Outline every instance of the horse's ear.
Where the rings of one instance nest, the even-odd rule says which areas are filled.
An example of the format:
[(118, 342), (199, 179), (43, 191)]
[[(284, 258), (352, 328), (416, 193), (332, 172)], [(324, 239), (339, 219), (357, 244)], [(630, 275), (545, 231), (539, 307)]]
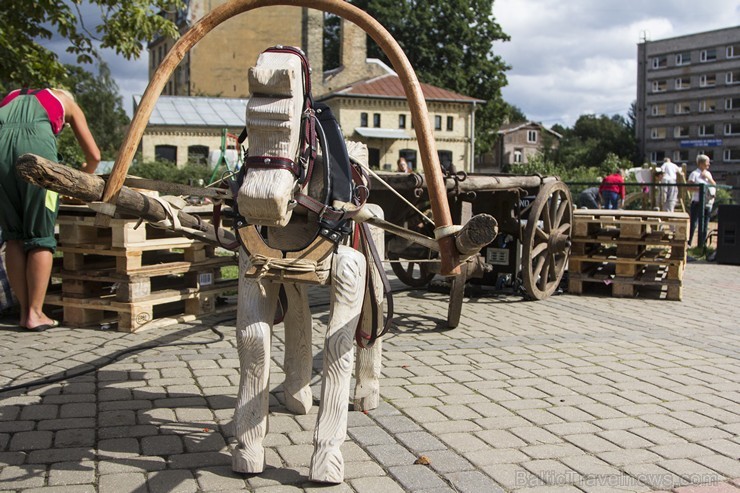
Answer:
[(248, 223), (269, 226), (284, 226), (289, 222), (295, 203), (293, 199), (297, 178), (302, 172), (297, 161), (301, 136), (301, 119), (305, 102), (304, 73), (307, 68), (303, 59), (291, 52), (283, 50), (267, 50), (258, 57), (257, 65), (249, 70), (249, 82), (251, 94), (247, 107), (247, 129), (249, 137), (249, 149), (245, 164), (247, 170), (237, 198), (239, 210)]

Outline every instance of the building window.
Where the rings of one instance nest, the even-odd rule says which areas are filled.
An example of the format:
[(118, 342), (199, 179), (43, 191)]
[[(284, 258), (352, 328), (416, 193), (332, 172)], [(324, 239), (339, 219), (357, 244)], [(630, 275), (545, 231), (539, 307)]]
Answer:
[(674, 127), (674, 138), (679, 138), (688, 137), (689, 135), (689, 127), (688, 125), (684, 125), (682, 126), (678, 126)]
[(448, 173), (453, 173), (454, 171), (452, 164), (453, 153), (451, 151), (443, 150), (437, 150), (438, 158), (443, 172)]
[(716, 48), (712, 48), (710, 49), (702, 50), (700, 54), (700, 61), (702, 62), (706, 62), (715, 61), (717, 58), (717, 50)]
[(666, 138), (666, 129), (663, 127), (657, 127), (651, 129), (651, 139), (657, 140)]
[(703, 137), (704, 136), (713, 136), (715, 132), (715, 125), (713, 124), (702, 124), (698, 126), (698, 135)]
[(701, 100), (699, 104), (699, 111), (702, 112), (714, 112), (716, 109), (716, 101), (713, 99), (704, 99), (706, 100)]
[(360, 113), (360, 127), (368, 127), (368, 113), (364, 112)]
[(727, 135), (740, 135), (740, 123), (726, 123), (724, 126), (724, 134)]
[(714, 161), (714, 150), (712, 149), (698, 149), (698, 154), (703, 154), (709, 157), (711, 161)]
[(537, 131), (535, 130), (528, 130), (527, 133), (527, 142), (530, 143), (536, 143), (537, 141)]
[(446, 127), (447, 131), (453, 131), (454, 125), (454, 119), (452, 116), (448, 116), (446, 120)]
[(705, 74), (700, 76), (700, 87), (714, 87), (716, 84), (716, 74)]
[(673, 161), (677, 163), (688, 161), (689, 157), (689, 151), (687, 150), (676, 150), (673, 154)]
[(665, 116), (667, 113), (667, 109), (666, 104), (655, 104), (651, 106), (651, 112), (652, 116)]
[(690, 77), (686, 76), (687, 77), (682, 77), (675, 79), (675, 89), (678, 90), (682, 90), (690, 88), (691, 84), (691, 80)]
[(651, 162), (661, 162), (664, 160), (665, 156), (665, 151), (655, 151), (651, 152), (650, 157)]
[(726, 51), (726, 58), (733, 58), (740, 57), (740, 44), (737, 44), (733, 45), (727, 46)]
[(381, 126), (381, 117), (380, 113), (374, 113), (373, 116), (373, 127), (378, 128)]
[(687, 114), (690, 113), (690, 102), (686, 101), (682, 102), (675, 103), (674, 108), (674, 113), (679, 115), (683, 114)]
[(740, 98), (727, 98), (725, 101), (725, 109), (728, 110), (736, 109), (740, 109)]
[(666, 68), (667, 66), (667, 56), (663, 55), (663, 56), (654, 57), (652, 60), (652, 68), (655, 69)]
[(652, 92), (665, 92), (667, 87), (667, 84), (665, 80), (657, 80), (652, 82)]
[(442, 128), (442, 117), (439, 115), (435, 115), (434, 118), (434, 130), (441, 130)]
[(155, 148), (155, 160), (160, 161), (168, 161), (173, 163), (177, 163), (177, 147), (173, 145), (156, 145)]
[(398, 124), (400, 129), (405, 129), (406, 127), (406, 114), (399, 114)]
[(736, 148), (732, 149), (724, 149), (723, 154), (724, 161), (740, 161), (740, 148)]
[(729, 85), (736, 84), (740, 83), (740, 70), (734, 70), (736, 71), (727, 72), (726, 75), (726, 84)]
[(188, 162), (190, 163), (202, 165), (207, 165), (208, 161), (209, 147), (200, 145), (193, 145), (188, 147)]
[(368, 148), (368, 165), (373, 169), (379, 169), (380, 165), (380, 149), (370, 147), (372, 148)]
[(413, 149), (401, 149), (399, 152), (399, 158), (404, 157), (408, 165), (411, 170), (416, 170), (417, 151)]
[(675, 64), (678, 65), (686, 65), (691, 63), (691, 52), (689, 51), (688, 51), (676, 54), (675, 60)]
[(513, 162), (516, 163), (522, 163), (523, 161), (523, 150), (521, 149), (515, 149), (513, 153)]

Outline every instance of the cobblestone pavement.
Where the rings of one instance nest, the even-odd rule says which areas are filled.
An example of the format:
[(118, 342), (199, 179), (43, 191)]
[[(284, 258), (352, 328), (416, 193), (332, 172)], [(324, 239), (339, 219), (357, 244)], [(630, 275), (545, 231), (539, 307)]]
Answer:
[[(107, 331), (58, 328), (40, 334), (19, 332), (5, 320), (0, 345), (0, 387), (57, 379), (28, 389), (0, 393), (0, 490), (31, 492), (288, 492), (549, 492), (672, 491), (680, 493), (740, 493), (740, 267), (693, 263), (686, 266), (684, 302), (562, 295), (538, 302), (523, 302), (519, 297), (505, 296), (466, 300), (459, 328), (441, 331), (436, 324), (446, 316), (447, 298), (442, 294), (408, 290), (396, 295), (397, 329), (385, 340), (381, 406), (368, 414), (350, 411), (348, 437), (343, 447), (346, 469), (345, 484), (327, 487), (307, 482), (316, 405), (308, 416), (293, 416), (282, 407), (282, 325), (275, 330), (271, 386), (270, 424), (266, 473), (247, 477), (231, 473), (229, 448), (233, 442), (232, 411), (239, 374), (232, 319), (183, 325), (130, 334)], [(327, 317), (326, 294), (314, 294), (316, 328), (314, 332), (315, 366), (320, 367), (322, 330)], [(222, 342), (207, 326), (210, 322), (225, 334)], [(420, 456), (427, 457), (427, 465), (415, 463)], [(318, 395), (318, 377), (314, 377), (314, 395)]]

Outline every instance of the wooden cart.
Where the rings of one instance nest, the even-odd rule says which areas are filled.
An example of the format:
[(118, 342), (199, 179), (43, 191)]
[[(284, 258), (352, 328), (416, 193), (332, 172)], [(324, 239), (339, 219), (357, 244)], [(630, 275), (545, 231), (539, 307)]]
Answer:
[[(514, 283), (520, 282), (528, 299), (541, 300), (553, 294), (562, 280), (571, 246), (573, 206), (569, 188), (556, 177), (457, 173), (446, 175), (444, 180), (454, 224), (466, 224), (474, 215), (487, 214), (495, 218), (496, 238), (478, 253), (470, 257), (462, 266), (460, 274), (448, 277), (451, 285), (447, 324), (451, 329), (459, 324), (465, 285), (468, 280), (478, 279), (481, 284), (495, 285), (502, 274), (508, 274)], [(384, 172), (374, 176), (370, 201), (383, 207), (387, 220), (403, 228), (434, 237), (434, 229), (426, 186), (423, 175)], [(385, 250), (394, 272), (407, 286), (425, 288), (440, 271), (437, 252), (402, 236), (391, 235)]]

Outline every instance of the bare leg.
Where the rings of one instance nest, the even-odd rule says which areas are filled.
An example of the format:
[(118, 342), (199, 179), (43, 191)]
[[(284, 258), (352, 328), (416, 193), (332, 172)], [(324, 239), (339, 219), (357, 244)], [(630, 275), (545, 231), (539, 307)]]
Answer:
[(342, 483), (344, 475), (344, 463), (340, 448), (346, 437), (348, 405), (353, 353), (353, 343), (355, 330), (360, 316), (366, 273), (366, 263), (363, 254), (346, 246), (340, 245), (333, 259), (331, 275), (332, 289), (330, 315), (325, 339), (322, 378), (321, 400), (314, 437), (314, 451), (311, 461), (309, 477), (312, 481), (332, 483)]
[(28, 310), (24, 327), (36, 327), (43, 324), (49, 324), (54, 321), (43, 313), (43, 306), (50, 280), (53, 263), (53, 255), (51, 251), (47, 249), (39, 248), (28, 251), (26, 258), (26, 279), (28, 303)]
[(26, 327), (28, 315), (28, 308), (29, 304), (28, 297), (28, 290), (26, 278), (26, 253), (23, 247), (23, 242), (19, 240), (8, 240), (6, 244), (5, 261), (5, 265), (10, 285), (20, 305), (20, 326)]

